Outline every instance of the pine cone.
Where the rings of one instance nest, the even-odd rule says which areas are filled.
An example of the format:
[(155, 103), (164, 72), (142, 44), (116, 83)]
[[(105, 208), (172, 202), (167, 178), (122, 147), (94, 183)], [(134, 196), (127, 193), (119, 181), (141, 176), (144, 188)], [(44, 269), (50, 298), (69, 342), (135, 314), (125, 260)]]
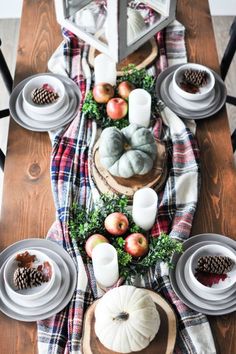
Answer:
[(189, 69), (187, 69), (183, 74), (183, 78), (184, 82), (192, 85), (196, 87), (201, 87), (206, 85), (207, 84), (208, 76), (207, 72), (205, 71)]
[(25, 289), (29, 287), (41, 285), (43, 281), (43, 274), (35, 268), (29, 268), (23, 267), (25, 268), (17, 268), (15, 272), (14, 271), (13, 279), (14, 285), (19, 289)]
[(198, 272), (199, 271), (217, 274), (224, 274), (232, 270), (234, 263), (232, 259), (228, 257), (224, 256), (203, 256), (198, 259), (197, 268)]
[(13, 279), (14, 285), (19, 289), (26, 289), (28, 286), (28, 274), (29, 268), (23, 267), (25, 268), (17, 268), (15, 272), (14, 271)]
[(32, 92), (31, 97), (33, 102), (37, 104), (47, 104), (55, 102), (57, 100), (59, 96), (56, 92), (50, 91), (42, 87), (43, 88), (37, 88)]

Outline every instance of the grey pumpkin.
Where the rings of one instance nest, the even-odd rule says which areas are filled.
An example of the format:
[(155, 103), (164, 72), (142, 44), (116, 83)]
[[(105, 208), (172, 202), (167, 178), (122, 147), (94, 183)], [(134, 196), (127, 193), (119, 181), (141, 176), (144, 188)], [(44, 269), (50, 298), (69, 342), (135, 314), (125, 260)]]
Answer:
[(103, 130), (100, 139), (99, 151), (101, 163), (111, 174), (118, 177), (129, 178), (135, 175), (143, 175), (149, 172), (153, 168), (153, 163), (156, 158), (157, 153), (155, 140), (152, 133), (149, 129), (132, 124), (120, 130), (115, 127), (110, 127)]

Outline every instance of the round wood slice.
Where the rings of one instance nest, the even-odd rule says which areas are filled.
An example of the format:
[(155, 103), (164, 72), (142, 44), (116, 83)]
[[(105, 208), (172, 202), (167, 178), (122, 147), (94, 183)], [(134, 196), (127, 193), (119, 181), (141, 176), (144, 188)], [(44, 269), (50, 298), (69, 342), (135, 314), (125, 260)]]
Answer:
[[(146, 289), (147, 292), (149, 293), (156, 305), (157, 310), (159, 311), (161, 322), (159, 330), (156, 336), (150, 344), (146, 348), (141, 351), (131, 353), (138, 354), (155, 354), (159, 353), (164, 354), (169, 354), (173, 353), (174, 348), (176, 339), (176, 318), (174, 312), (170, 306), (161, 296), (154, 292)], [(95, 316), (94, 314), (95, 308), (99, 300), (96, 300), (87, 310), (85, 314), (83, 328), (82, 346), (82, 350), (83, 354), (120, 354), (117, 352), (111, 351), (102, 345), (95, 333), (94, 327), (95, 321)]]
[[(117, 64), (117, 76), (122, 76), (123, 74), (122, 70), (123, 68), (128, 66), (128, 64), (134, 64), (138, 70), (144, 68), (149, 65), (154, 61), (157, 56), (158, 52), (157, 44), (155, 38), (153, 37), (142, 46), (118, 63)], [(94, 47), (90, 47), (88, 60), (90, 65), (94, 68), (94, 59), (100, 52), (96, 49)], [(98, 34), (99, 39), (101, 40), (100, 34)]]
[(110, 174), (106, 168), (102, 165), (100, 161), (99, 150), (99, 139), (94, 147), (93, 151), (92, 174), (95, 182), (98, 188), (101, 193), (113, 193), (117, 194), (126, 195), (129, 199), (133, 199), (133, 194), (139, 189), (144, 187), (144, 186), (152, 188), (157, 191), (161, 189), (166, 179), (167, 173), (167, 157), (165, 144), (157, 140), (156, 139), (157, 153), (157, 157), (152, 170), (148, 173), (144, 175), (136, 175), (130, 178), (126, 178), (116, 177)]

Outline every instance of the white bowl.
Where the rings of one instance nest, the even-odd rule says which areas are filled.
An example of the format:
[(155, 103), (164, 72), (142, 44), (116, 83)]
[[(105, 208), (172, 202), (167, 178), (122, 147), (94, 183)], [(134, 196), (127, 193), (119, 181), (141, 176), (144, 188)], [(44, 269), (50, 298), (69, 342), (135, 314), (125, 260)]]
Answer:
[(68, 111), (69, 105), (70, 104), (68, 95), (65, 93), (63, 105), (55, 112), (53, 112), (49, 114), (41, 114), (33, 112), (31, 109), (29, 109), (24, 100), (22, 100), (22, 104), (23, 112), (30, 118), (36, 121), (45, 122), (51, 122), (56, 121), (62, 118), (64, 114)]
[(35, 300), (43, 296), (48, 293), (48, 292), (52, 287), (54, 283), (55, 279), (55, 275), (54, 262), (44, 253), (37, 250), (30, 249), (28, 251), (30, 255), (35, 255), (36, 257), (35, 262), (34, 260), (33, 267), (37, 267), (45, 262), (49, 262), (51, 266), (52, 275), (49, 281), (45, 282), (38, 286), (34, 286), (30, 288), (18, 290), (15, 286), (13, 280), (13, 276), (15, 271), (18, 267), (18, 261), (16, 261), (16, 255), (23, 253), (28, 250), (26, 249), (19, 251), (10, 257), (7, 261), (4, 268), (3, 273), (4, 280), (5, 284), (5, 288), (8, 295), (13, 301), (17, 302), (18, 299), (29, 300)]
[[(42, 114), (49, 114), (55, 112), (62, 107), (64, 103), (65, 93), (65, 89), (64, 85), (61, 80), (53, 76), (44, 74), (46, 75), (35, 76), (27, 82), (22, 91), (22, 95), (25, 107), (30, 111), (35, 113)], [(47, 84), (53, 88), (55, 92), (57, 92), (59, 96), (55, 102), (47, 104), (40, 105), (33, 102), (31, 96), (32, 92), (37, 88), (41, 88), (45, 84)]]
[[(198, 289), (204, 292), (207, 297), (207, 293), (214, 294), (222, 294), (234, 287), (235, 291), (236, 279), (236, 252), (222, 245), (211, 244), (213, 245), (208, 245), (201, 247), (196, 251), (192, 255), (189, 260), (189, 269), (188, 267), (189, 275), (189, 281)], [(197, 262), (199, 257), (208, 255), (214, 256), (216, 255), (221, 256), (219, 255), (230, 257), (234, 261), (234, 265), (232, 270), (227, 273), (227, 278), (224, 280), (220, 280), (218, 284), (214, 284), (214, 285), (210, 287), (206, 286), (199, 282), (195, 276), (195, 271), (197, 267)]]
[[(193, 63), (189, 63), (181, 66), (174, 72), (173, 79), (173, 88), (177, 94), (187, 100), (193, 101), (197, 101), (205, 99), (210, 96), (213, 92), (213, 91), (215, 84), (215, 78), (211, 70), (205, 66), (198, 64)], [(180, 83), (182, 80), (184, 71), (188, 69), (191, 69), (201, 71), (206, 71), (208, 75), (208, 81), (206, 85), (202, 87), (199, 88), (199, 92), (195, 93), (196, 94), (187, 92), (180, 87)]]

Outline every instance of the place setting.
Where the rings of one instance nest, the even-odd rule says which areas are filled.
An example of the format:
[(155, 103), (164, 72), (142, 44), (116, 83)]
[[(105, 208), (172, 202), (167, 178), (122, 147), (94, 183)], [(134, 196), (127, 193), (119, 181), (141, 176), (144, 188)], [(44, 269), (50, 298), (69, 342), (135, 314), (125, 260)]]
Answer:
[(77, 280), (77, 271), (74, 262), (66, 251), (56, 243), (48, 240), (35, 238), (22, 240), (13, 244), (1, 252), (0, 257), (0, 279), (1, 283), (0, 294), (0, 310), (6, 315), (12, 318), (20, 321), (31, 322), (45, 319), (59, 312), (68, 304), (74, 292)]
[(53, 130), (57, 129), (67, 124), (74, 119), (77, 113), (80, 101), (80, 90), (74, 81), (69, 78), (60, 75), (48, 73), (43, 73), (28, 77), (17, 85), (12, 92), (10, 99), (9, 107), (11, 115), (16, 122), (23, 127), (29, 130), (41, 132)]
[(219, 111), (225, 103), (227, 94), (225, 84), (219, 75), (211, 69), (203, 65), (192, 63), (185, 64), (180, 64), (172, 66), (163, 71), (158, 77), (156, 83), (156, 90), (159, 97), (169, 108), (179, 116), (186, 119), (192, 119), (197, 120), (210, 117)]
[(170, 271), (170, 278), (173, 289), (177, 295), (186, 305), (195, 310), (208, 315), (223, 315), (236, 311), (236, 242), (226, 236), (214, 234), (201, 234), (193, 237), (183, 243), (183, 254), (174, 254), (172, 261), (174, 266)]

